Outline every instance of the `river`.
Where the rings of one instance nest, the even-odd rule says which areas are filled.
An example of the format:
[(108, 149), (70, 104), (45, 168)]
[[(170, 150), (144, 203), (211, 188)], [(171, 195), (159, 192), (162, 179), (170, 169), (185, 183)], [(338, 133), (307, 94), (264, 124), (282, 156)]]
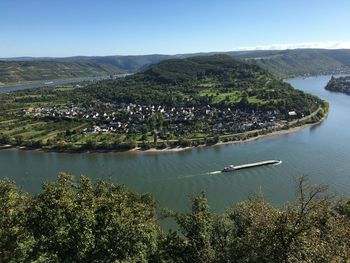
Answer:
[[(82, 82), (89, 81), (96, 81), (105, 79), (109, 79), (112, 77), (108, 76), (99, 76), (95, 77), (83, 77), (75, 78), (63, 79), (53, 80), (39, 81), (35, 81), (31, 82), (6, 85), (0, 85), (0, 94), (8, 93), (21, 90), (32, 89), (44, 87), (50, 87), (63, 85)], [(125, 76), (130, 74), (115, 74), (117, 75), (113, 75), (113, 78), (125, 77)]]
[[(346, 127), (350, 120), (350, 96), (326, 91), (324, 87), (331, 76), (319, 76), (307, 79), (297, 78), (288, 80), (294, 87), (319, 96), (330, 102), (330, 110), (328, 118), (321, 124), (285, 135), (263, 138), (256, 141), (239, 144), (232, 144), (192, 149), (187, 151), (171, 153), (142, 153), (130, 152), (126, 153), (86, 154), (47, 153), (32, 151), (22, 151), (14, 149), (0, 150), (1, 177), (13, 178), (24, 190), (34, 193), (40, 191), (42, 182), (55, 179), (59, 171), (64, 171), (77, 175), (83, 174), (94, 178), (109, 179), (126, 185), (131, 189), (142, 192), (151, 192), (159, 201), (161, 206), (177, 210), (188, 208), (188, 198), (189, 194), (206, 191), (211, 206), (217, 211), (222, 211), (227, 207), (248, 197), (258, 192), (263, 192), (266, 199), (276, 205), (280, 205), (284, 202), (294, 198), (295, 188), (295, 177), (302, 175), (308, 175), (312, 183), (320, 183), (329, 185), (331, 193), (336, 193), (340, 195), (350, 195), (350, 147), (349, 132)], [(231, 173), (215, 173), (228, 164), (237, 164), (253, 162), (271, 159), (280, 159), (284, 162), (277, 166), (267, 166), (238, 171)]]

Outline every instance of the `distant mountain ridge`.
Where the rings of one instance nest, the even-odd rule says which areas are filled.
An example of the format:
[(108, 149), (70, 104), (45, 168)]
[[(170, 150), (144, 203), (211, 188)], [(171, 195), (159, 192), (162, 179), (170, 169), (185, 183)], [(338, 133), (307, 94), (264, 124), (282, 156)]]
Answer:
[(343, 49), (341, 50), (313, 49), (297, 49), (293, 50), (271, 51), (257, 51), (250, 53), (228, 53), (231, 55), (241, 59), (247, 60), (266, 69), (272, 73), (281, 77), (288, 77), (304, 75), (311, 75), (328, 74), (350, 72), (350, 50)]
[(145, 69), (149, 66), (164, 60), (178, 58), (186, 58), (196, 56), (204, 56), (216, 54), (225, 54), (248, 62), (259, 66), (282, 78), (306, 75), (332, 74), (339, 73), (350, 73), (350, 49), (344, 49), (331, 50), (325, 49), (295, 49), (293, 50), (271, 50), (216, 52), (169, 55), (154, 54), (150, 55), (118, 56), (80, 56), (60, 58), (54, 58), (46, 57), (38, 58), (28, 57), (8, 58), (0, 59), (0, 82), (4, 84), (29, 81), (91, 76), (99, 76), (130, 72), (131, 73), (141, 71)]

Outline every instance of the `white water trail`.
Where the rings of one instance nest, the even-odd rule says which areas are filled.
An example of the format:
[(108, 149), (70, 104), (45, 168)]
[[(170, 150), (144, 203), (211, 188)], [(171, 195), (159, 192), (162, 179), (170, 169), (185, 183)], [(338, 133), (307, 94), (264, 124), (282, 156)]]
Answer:
[(283, 163), (281, 162), (283, 161), (278, 161), (280, 162), (274, 164), (272, 165), (277, 166)]
[(210, 175), (213, 175), (221, 173), (221, 171), (214, 171), (213, 172), (209, 172), (206, 174)]

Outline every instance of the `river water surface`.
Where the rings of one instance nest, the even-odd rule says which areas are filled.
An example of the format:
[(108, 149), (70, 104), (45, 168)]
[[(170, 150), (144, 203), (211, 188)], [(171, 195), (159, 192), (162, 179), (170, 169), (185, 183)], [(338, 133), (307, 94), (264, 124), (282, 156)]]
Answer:
[[(82, 77), (66, 79), (51, 80), (43, 81), (35, 81), (28, 83), (22, 83), (2, 86), (1, 84), (0, 87), (0, 94), (7, 93), (9, 93), (15, 91), (45, 87), (50, 87), (62, 85), (78, 83), (87, 81), (88, 82), (101, 80), (106, 79), (110, 79), (110, 76), (98, 76), (96, 77)], [(123, 77), (130, 74), (118, 74), (113, 76), (113, 78)]]
[[(109, 179), (126, 185), (130, 188), (142, 192), (151, 192), (159, 201), (162, 207), (166, 207), (181, 211), (189, 206), (187, 200), (189, 194), (198, 193), (203, 190), (207, 193), (210, 204), (215, 210), (219, 211), (260, 191), (264, 193), (267, 200), (277, 205), (294, 198), (295, 188), (295, 178), (303, 174), (309, 176), (312, 183), (318, 183), (329, 184), (331, 192), (343, 195), (350, 195), (350, 132), (347, 126), (350, 122), (350, 96), (326, 91), (324, 87), (331, 76), (320, 76), (306, 79), (298, 78), (288, 80), (294, 87), (319, 96), (330, 102), (330, 110), (328, 118), (321, 124), (285, 135), (263, 138), (256, 141), (250, 142), (192, 149), (188, 151), (169, 153), (141, 153), (131, 152), (127, 153), (83, 154), (47, 153), (9, 149), (0, 151), (0, 177), (7, 177), (13, 179), (25, 190), (33, 193), (40, 191), (42, 182), (55, 179), (59, 171), (64, 171), (77, 175), (83, 174), (94, 178)], [(271, 159), (280, 159), (284, 162), (277, 166), (260, 167), (223, 174), (217, 172), (227, 165), (261, 161)]]

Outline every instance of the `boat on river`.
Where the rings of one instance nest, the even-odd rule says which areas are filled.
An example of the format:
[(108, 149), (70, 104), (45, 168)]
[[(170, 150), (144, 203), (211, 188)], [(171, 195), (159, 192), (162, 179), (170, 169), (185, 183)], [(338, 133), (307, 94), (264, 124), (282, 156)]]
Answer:
[(230, 172), (238, 170), (250, 168), (262, 166), (269, 165), (277, 165), (283, 162), (280, 160), (266, 160), (268, 161), (264, 161), (252, 163), (239, 165), (230, 165), (223, 168), (222, 172)]

